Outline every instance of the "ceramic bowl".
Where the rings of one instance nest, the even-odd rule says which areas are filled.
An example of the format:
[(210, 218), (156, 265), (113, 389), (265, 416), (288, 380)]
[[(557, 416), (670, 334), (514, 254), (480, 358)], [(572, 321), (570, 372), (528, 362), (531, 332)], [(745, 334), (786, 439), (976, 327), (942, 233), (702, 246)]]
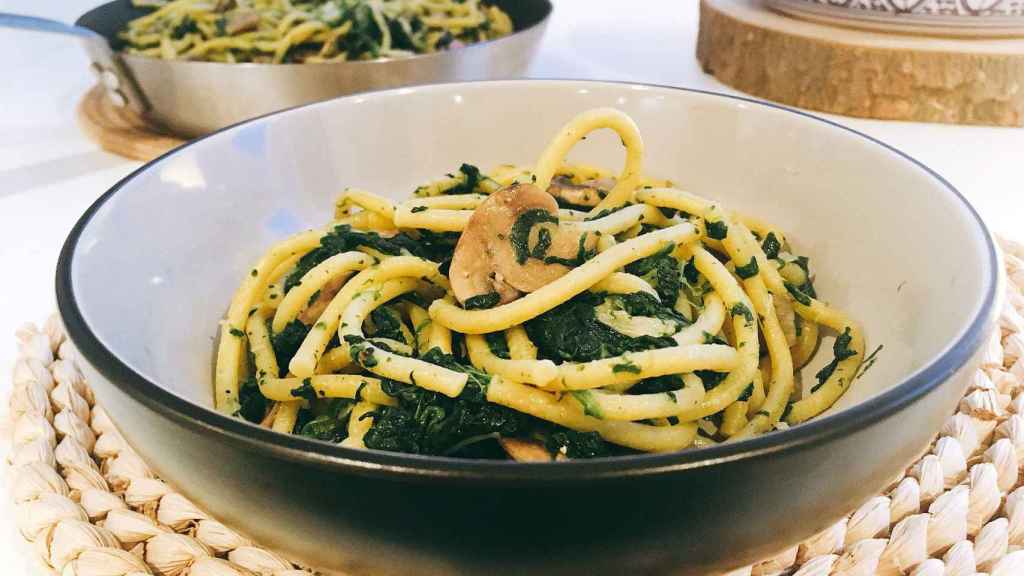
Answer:
[(1007, 0), (762, 0), (771, 7), (796, 16), (834, 24), (889, 31), (956, 36), (1024, 36), (1024, 3)]
[[(406, 88), (337, 99), (277, 113), (229, 128), (171, 152), (125, 178), (93, 205), (71, 232), (61, 256), (57, 276), (58, 305), (98, 398), (130, 444), (165, 479), (220, 520), (296, 561), (352, 575), (599, 574), (704, 574), (753, 562), (821, 530), (880, 490), (926, 447), (963, 393), (998, 304), (999, 268), (993, 242), (974, 210), (945, 180), (912, 158), (863, 134), (805, 113), (738, 97), (669, 87), (580, 81), (495, 81)], [(336, 193), (350, 185), (402, 199), (423, 182), (467, 162), (486, 167), (508, 162), (532, 163), (561, 124), (579, 112), (597, 106), (616, 106), (636, 119), (646, 143), (645, 171), (779, 224), (814, 265), (820, 295), (862, 321), (870, 347), (885, 345), (877, 361), (830, 413), (798, 427), (739, 442), (676, 453), (542, 464), (462, 460), (358, 450), (267, 430), (212, 411), (212, 373), (217, 325), (236, 286), (265, 248), (284, 236), (329, 220)], [(618, 138), (598, 132), (572, 152), (573, 159), (613, 166), (623, 160)], [(828, 341), (810, 373), (826, 361)]]

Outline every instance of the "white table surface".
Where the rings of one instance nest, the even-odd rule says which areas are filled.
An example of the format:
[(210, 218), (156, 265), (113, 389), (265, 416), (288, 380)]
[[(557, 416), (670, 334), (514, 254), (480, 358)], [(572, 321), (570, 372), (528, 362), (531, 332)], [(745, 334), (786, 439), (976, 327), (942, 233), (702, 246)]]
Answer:
[[(109, 187), (140, 164), (101, 151), (77, 130), (74, 115), (75, 103), (93, 82), (79, 44), (56, 36), (4, 30), (0, 32), (0, 194), (0, 265), (4, 271), (0, 305), (0, 412), (4, 412), (15, 351), (13, 331), (26, 320), (40, 322), (54, 308), (53, 279), (56, 258), (65, 237), (81, 213)], [(697, 22), (697, 0), (645, 0), (635, 3), (618, 0), (554, 0), (558, 4), (530, 76), (627, 80), (695, 87), (726, 92), (732, 91), (701, 71), (694, 57)], [(1024, 206), (1024, 130), (873, 121), (833, 117), (837, 120), (900, 148), (939, 171), (966, 195), (995, 231), (1024, 240), (1017, 222)], [(17, 534), (7, 496), (0, 494), (0, 573), (13, 576), (33, 573)], [(0, 0), (0, 10), (56, 18), (69, 22), (99, 2), (87, 0)], [(0, 477), (6, 477), (6, 467), (0, 464)]]

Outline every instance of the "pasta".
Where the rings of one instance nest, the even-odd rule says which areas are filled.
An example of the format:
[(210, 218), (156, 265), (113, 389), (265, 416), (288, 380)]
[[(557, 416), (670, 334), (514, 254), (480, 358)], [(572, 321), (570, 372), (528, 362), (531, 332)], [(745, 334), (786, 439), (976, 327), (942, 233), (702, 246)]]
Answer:
[[(746, 438), (811, 419), (831, 407), (857, 378), (866, 349), (862, 328), (851, 317), (817, 299), (809, 264), (776, 226), (643, 174), (643, 143), (634, 121), (615, 109), (587, 110), (564, 126), (533, 167), (502, 165), (487, 173), (466, 163), (453, 173), (417, 188), (413, 198), (398, 203), (366, 190), (346, 189), (335, 202), (334, 220), (326, 229), (300, 233), (271, 248), (245, 277), (222, 324), (214, 381), (217, 408), (261, 425), (357, 448), (476, 458), (547, 454), (554, 460), (682, 450)], [(626, 148), (626, 165), (618, 171), (564, 162), (568, 150), (591, 131), (607, 128), (617, 132)], [(832, 359), (806, 383), (797, 371), (811, 361), (825, 335), (833, 336)], [(532, 450), (504, 452), (509, 445)]]
[(153, 8), (152, 12), (131, 21), (119, 34), (125, 52), (162, 59), (222, 62), (291, 63), (308, 63), (397, 58), (442, 51), (511, 34), (514, 27), (509, 15), (498, 7), (476, 0), (132, 0), (136, 6)]

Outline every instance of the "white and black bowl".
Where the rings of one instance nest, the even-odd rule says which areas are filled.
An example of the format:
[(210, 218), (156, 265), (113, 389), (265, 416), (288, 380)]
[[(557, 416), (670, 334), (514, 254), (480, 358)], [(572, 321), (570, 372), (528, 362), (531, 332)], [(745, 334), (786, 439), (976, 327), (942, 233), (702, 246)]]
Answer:
[[(702, 574), (754, 561), (820, 531), (882, 488), (926, 447), (963, 393), (998, 306), (999, 262), (991, 237), (971, 206), (940, 176), (898, 150), (835, 123), (782, 107), (725, 95), (667, 87), (582, 81), (498, 81), (407, 88), (348, 97), (280, 112), (215, 133), (154, 160), (119, 183), (89, 209), (67, 240), (57, 269), (59, 308), (100, 401), (131, 445), (163, 478), (223, 522), (296, 560), (349, 574)], [(877, 362), (830, 412), (806, 424), (753, 439), (676, 453), (542, 464), (461, 460), (356, 450), (261, 428), (212, 411), (212, 374), (216, 327), (238, 282), (269, 244), (299, 230), (327, 222), (336, 193), (350, 185), (401, 198), (423, 182), (467, 162), (486, 167), (508, 162), (532, 163), (560, 125), (583, 109), (613, 105), (634, 117), (646, 139), (646, 172), (779, 224), (814, 265), (819, 294), (863, 322), (869, 347), (885, 346)], [(596, 133), (572, 153), (579, 159), (617, 166), (623, 153), (615, 136)]]

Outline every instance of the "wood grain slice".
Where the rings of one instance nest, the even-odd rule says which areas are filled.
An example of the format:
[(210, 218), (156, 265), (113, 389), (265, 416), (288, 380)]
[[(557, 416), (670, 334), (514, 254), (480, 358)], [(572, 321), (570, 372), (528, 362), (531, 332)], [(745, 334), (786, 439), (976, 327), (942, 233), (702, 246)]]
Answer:
[(106, 96), (102, 88), (96, 86), (84, 95), (78, 105), (77, 112), (79, 126), (87, 136), (105, 150), (112, 153), (129, 159), (148, 162), (186, 142), (186, 140), (172, 135), (147, 124), (128, 109), (114, 106)]
[(701, 0), (697, 57), (705, 71), (731, 87), (762, 98), (802, 108), (843, 115), (877, 119), (1024, 127), (1024, 38), (994, 39), (944, 38), (874, 32), (832, 26), (801, 20), (772, 11), (755, 0)]

